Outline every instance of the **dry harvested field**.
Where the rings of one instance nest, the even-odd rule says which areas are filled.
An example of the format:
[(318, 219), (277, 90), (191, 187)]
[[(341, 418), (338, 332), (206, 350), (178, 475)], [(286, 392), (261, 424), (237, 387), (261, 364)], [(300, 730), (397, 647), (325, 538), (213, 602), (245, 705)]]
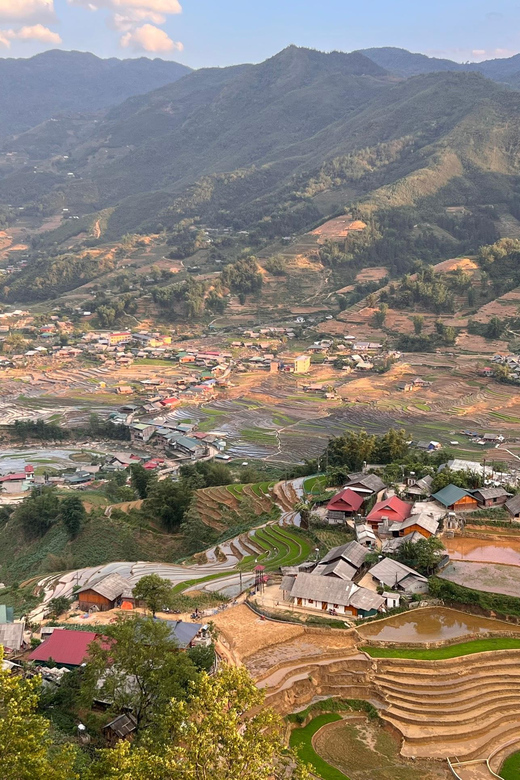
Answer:
[(358, 220), (354, 221), (351, 215), (345, 215), (329, 220), (309, 233), (318, 237), (318, 243), (322, 244), (329, 240), (336, 240), (346, 238), (350, 232), (356, 232), (366, 228), (366, 224)]
[(354, 635), (338, 630), (332, 631), (310, 632), (304, 628), (304, 632), (296, 637), (276, 642), (274, 641), (267, 654), (264, 648), (260, 648), (254, 653), (248, 654), (245, 660), (245, 664), (253, 677), (262, 677), (273, 667), (281, 663), (286, 667), (291, 667), (291, 663), (306, 660), (321, 658), (329, 653), (338, 654), (343, 648), (347, 654), (354, 648)]
[(495, 316), (500, 318), (509, 317), (514, 317), (518, 315), (520, 304), (520, 287), (506, 293), (500, 297), (486, 304), (480, 308), (473, 318), (477, 321), (485, 323)]
[(285, 624), (262, 620), (245, 605), (241, 605), (216, 614), (212, 620), (223, 635), (228, 645), (241, 661), (269, 647), (269, 657), (271, 657), (271, 647), (278, 645), (304, 635), (305, 627), (292, 624)]
[(385, 267), (379, 266), (381, 267), (373, 267), (362, 269), (356, 276), (355, 281), (359, 283), (363, 283), (371, 281), (379, 281), (385, 278), (388, 274), (388, 269)]

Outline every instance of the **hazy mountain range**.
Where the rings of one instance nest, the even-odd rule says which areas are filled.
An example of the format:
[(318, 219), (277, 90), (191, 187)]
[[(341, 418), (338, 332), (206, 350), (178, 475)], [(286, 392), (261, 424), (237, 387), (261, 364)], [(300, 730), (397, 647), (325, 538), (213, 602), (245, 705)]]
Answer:
[(112, 106), (134, 95), (144, 93), (174, 81), (190, 72), (190, 68), (175, 62), (144, 58), (121, 60), (115, 58), (102, 59), (90, 53), (71, 51), (51, 50), (28, 59), (0, 58), (0, 137), (22, 132), (60, 113), (91, 112)]
[[(520, 143), (520, 94), (504, 83), (489, 80), (490, 74), (500, 82), (514, 79), (516, 57), (465, 67), (392, 48), (350, 53), (324, 53), (292, 46), (260, 64), (197, 70), (175, 81), (167, 73), (182, 76), (182, 66), (157, 60), (105, 61), (92, 58), (92, 75), (75, 73), (89, 84), (75, 90), (76, 116), (66, 115), (44, 122), (4, 143), (4, 152), (14, 152), (22, 159), (11, 163), (7, 157), (0, 169), (0, 203), (39, 204), (47, 211), (67, 206), (83, 213), (109, 209), (106, 221), (109, 236), (155, 222), (168, 224), (184, 216), (198, 216), (218, 222), (234, 220), (245, 226), (270, 217), (275, 212), (300, 210), (323, 185), (316, 183), (328, 176), (327, 188), (346, 187), (354, 198), (371, 201), (377, 207), (411, 205), (433, 197), (447, 203), (476, 200), (487, 203), (510, 198), (516, 190)], [(117, 81), (138, 94), (122, 102), (123, 90), (120, 86), (118, 104), (107, 109)], [(144, 94), (146, 79), (169, 80), (167, 84)], [(3, 60), (0, 67), (25, 68), (32, 61)], [(70, 56), (62, 51), (40, 56), (51, 63)], [(31, 75), (22, 80), (28, 94), (37, 91)], [(92, 97), (102, 80), (104, 87), (96, 102)], [(63, 68), (60, 84), (72, 70)]]

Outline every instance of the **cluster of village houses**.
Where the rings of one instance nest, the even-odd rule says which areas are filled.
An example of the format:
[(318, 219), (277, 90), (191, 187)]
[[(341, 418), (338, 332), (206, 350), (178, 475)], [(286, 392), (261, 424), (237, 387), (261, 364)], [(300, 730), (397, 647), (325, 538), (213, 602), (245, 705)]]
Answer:
[[(478, 509), (505, 506), (512, 518), (520, 519), (520, 494), (512, 495), (502, 486), (492, 485), (472, 490), (467, 490), (451, 484), (432, 494), (432, 476), (416, 479), (413, 475), (405, 483), (402, 499), (389, 489), (377, 474), (360, 472), (351, 474), (345, 486), (327, 502), (320, 513), (332, 525), (349, 526), (357, 539), (331, 550), (319, 562), (307, 562), (295, 567), (284, 569), (281, 587), (283, 600), (292, 604), (294, 608), (360, 618), (368, 617), (399, 606), (402, 597), (409, 599), (415, 595), (427, 592), (428, 584), (427, 577), (388, 556), (397, 552), (404, 542), (416, 543), (436, 535), (442, 527), (448, 534), (463, 524), (461, 513)], [(476, 463), (452, 460), (451, 466), (461, 469), (485, 468)], [(369, 565), (366, 559), (373, 560), (372, 552), (379, 552), (377, 564)], [(448, 562), (447, 555), (442, 561), (442, 566)]]
[[(370, 370), (378, 360), (385, 358), (399, 359), (401, 353), (385, 351), (381, 343), (357, 341), (353, 335), (344, 336), (344, 343), (335, 344), (332, 339), (322, 339), (309, 345), (308, 354), (298, 357), (278, 355), (285, 342), (295, 338), (294, 328), (269, 326), (254, 330), (242, 330), (242, 339), (231, 342), (230, 347), (234, 350), (242, 350), (238, 358), (229, 351), (183, 348), (172, 343), (172, 336), (146, 330), (88, 331), (78, 337), (73, 337), (74, 327), (72, 322), (60, 319), (56, 314), (45, 324), (38, 328), (31, 327), (29, 313), (18, 310), (0, 317), (0, 341), (5, 339), (14, 328), (37, 338), (41, 343), (18, 354), (11, 354), (0, 357), (0, 368), (27, 365), (47, 360), (66, 361), (85, 355), (96, 358), (104, 366), (130, 367), (136, 358), (166, 359), (184, 365), (205, 366), (214, 370), (211, 378), (220, 378), (222, 384), (232, 370), (241, 372), (259, 369), (275, 372), (307, 373), (310, 369), (310, 356), (319, 354), (324, 362), (333, 362), (339, 357), (345, 357), (344, 372)], [(59, 336), (68, 336), (69, 344), (58, 343)]]
[[(54, 689), (60, 685), (64, 674), (84, 664), (88, 659), (89, 645), (97, 639), (103, 640), (102, 634), (96, 632), (44, 625), (40, 629), (40, 644), (30, 652), (31, 633), (24, 619), (14, 620), (13, 607), (0, 606), (0, 643), (4, 648), (3, 667), (15, 674), (40, 674), (44, 688)], [(76, 608), (85, 613), (116, 609), (131, 610), (140, 605), (134, 597), (132, 582), (115, 572), (95, 578), (75, 593)], [(209, 646), (212, 642), (208, 623), (163, 619), (169, 630), (169, 635), (181, 653), (194, 646)], [(124, 738), (136, 730), (136, 720), (130, 711), (117, 716), (103, 727), (103, 731), (108, 743)], [(109, 709), (111, 702), (99, 699), (93, 702), (97, 709)], [(31, 667), (23, 669), (20, 660), (31, 662)]]

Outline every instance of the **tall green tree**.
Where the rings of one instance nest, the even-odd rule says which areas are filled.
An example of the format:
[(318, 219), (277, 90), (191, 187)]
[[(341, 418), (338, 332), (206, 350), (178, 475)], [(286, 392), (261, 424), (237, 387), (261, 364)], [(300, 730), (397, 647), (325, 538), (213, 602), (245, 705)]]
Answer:
[(49, 732), (50, 726), (49, 721), (37, 713), (41, 682), (41, 678), (37, 676), (30, 679), (17, 675), (11, 675), (10, 671), (3, 668), (3, 649), (0, 645), (0, 777), (4, 780), (79, 780), (74, 768), (75, 760), (75, 749), (71, 744), (56, 745), (51, 738)]
[(360, 469), (365, 461), (369, 461), (373, 456), (376, 451), (377, 443), (376, 436), (367, 433), (363, 430), (358, 432), (348, 431), (341, 436), (331, 439), (327, 448), (327, 457), (329, 465), (334, 466), (345, 466), (352, 470), (356, 470)]
[(34, 538), (44, 535), (58, 519), (60, 512), (60, 500), (54, 487), (45, 487), (41, 488), (34, 488), (31, 492), (16, 509), (12, 516), (21, 526), (25, 535), (29, 538)]
[(60, 506), (60, 514), (61, 520), (66, 529), (70, 539), (74, 539), (79, 533), (86, 519), (87, 515), (85, 508), (79, 496), (75, 494), (71, 494), (62, 500)]
[(91, 780), (141, 780), (146, 777), (155, 780), (262, 780), (289, 778), (296, 780), (306, 780), (310, 775), (296, 758), (286, 754), (281, 719), (271, 710), (261, 706), (264, 698), (244, 668), (226, 666), (213, 678), (203, 672), (194, 687), (190, 699), (172, 701), (153, 734), (141, 746), (121, 741), (114, 750), (106, 750), (92, 771)]
[(137, 721), (138, 729), (144, 729), (158, 723), (172, 698), (183, 700), (188, 696), (191, 682), (196, 680), (198, 673), (196, 667), (187, 654), (179, 651), (176, 642), (170, 635), (170, 628), (167, 622), (140, 615), (130, 617), (122, 616), (113, 624), (104, 628), (103, 639), (95, 641), (89, 646), (89, 660), (86, 666), (82, 688), (82, 699), (88, 707), (94, 698), (102, 698), (111, 703), (111, 709), (116, 712), (131, 710)]
[(158, 574), (153, 573), (143, 577), (138, 581), (133, 590), (133, 595), (135, 599), (145, 602), (148, 609), (152, 612), (154, 618), (156, 613), (171, 605), (173, 594), (173, 587), (170, 581), (160, 577)]
[(140, 499), (144, 499), (147, 497), (150, 486), (156, 481), (156, 477), (154, 473), (146, 469), (140, 464), (137, 463), (130, 466), (130, 479), (131, 485), (137, 493)]

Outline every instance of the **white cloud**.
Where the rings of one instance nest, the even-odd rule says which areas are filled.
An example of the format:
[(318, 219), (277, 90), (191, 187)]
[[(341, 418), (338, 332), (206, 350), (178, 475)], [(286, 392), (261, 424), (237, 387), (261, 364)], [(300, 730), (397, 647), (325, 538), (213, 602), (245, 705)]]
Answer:
[(168, 16), (182, 13), (182, 8), (180, 0), (67, 0), (70, 4), (83, 7), (92, 11), (102, 9), (110, 11), (108, 25), (123, 34), (120, 39), (120, 45), (124, 48), (130, 48), (137, 51), (160, 52), (182, 51), (183, 47), (181, 43), (173, 41), (166, 32), (157, 26), (165, 23)]
[(53, 0), (0, 0), (0, 22), (19, 22), (32, 21), (36, 22), (49, 21), (53, 21), (55, 18), (54, 4)]
[(162, 24), (166, 22), (166, 16), (152, 11), (139, 9), (135, 10), (131, 10), (123, 14), (115, 13), (112, 19), (113, 27), (119, 31), (126, 32), (130, 30), (140, 23), (145, 22), (151, 22), (155, 24)]
[[(165, 15), (179, 14), (182, 13), (182, 7), (179, 0), (67, 0), (71, 4), (86, 7), (95, 10), (99, 8), (106, 8), (115, 12), (121, 12), (127, 15), (127, 12), (132, 10), (152, 12)], [(11, 0), (15, 2), (18, 0)], [(4, 1), (0, 0), (0, 3)]]
[(27, 41), (35, 41), (57, 45), (61, 43), (62, 39), (59, 35), (41, 24), (37, 24), (32, 26), (25, 26), (18, 30), (0, 30), (0, 45), (10, 49), (12, 40)]
[(126, 33), (120, 38), (120, 43), (123, 48), (131, 48), (135, 50), (143, 50), (147, 52), (167, 52), (176, 50), (182, 51), (183, 47), (182, 43), (175, 42), (169, 37), (165, 31), (151, 24), (144, 24), (144, 25)]
[(496, 48), (488, 50), (480, 49), (475, 49), (471, 51), (471, 58), (479, 61), (500, 58), (508, 58), (513, 56), (517, 53), (516, 51), (503, 48)]
[(43, 43), (58, 44), (62, 43), (62, 40), (59, 34), (40, 24), (37, 24), (32, 26), (24, 26), (18, 31), (16, 33), (14, 37), (18, 40), (35, 40)]

